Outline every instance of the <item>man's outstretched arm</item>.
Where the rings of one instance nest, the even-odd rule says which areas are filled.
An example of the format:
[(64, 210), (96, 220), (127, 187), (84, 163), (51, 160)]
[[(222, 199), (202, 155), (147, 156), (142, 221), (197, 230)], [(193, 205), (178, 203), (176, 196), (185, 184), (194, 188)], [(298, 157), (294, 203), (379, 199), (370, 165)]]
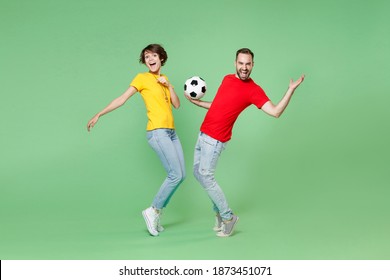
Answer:
[(261, 109), (266, 113), (274, 117), (278, 118), (281, 116), (288, 105), (295, 90), (303, 81), (305, 77), (303, 74), (298, 80), (294, 81), (291, 78), (289, 85), (289, 86), (287, 91), (281, 100), (275, 105), (270, 101), (266, 102), (262, 107)]

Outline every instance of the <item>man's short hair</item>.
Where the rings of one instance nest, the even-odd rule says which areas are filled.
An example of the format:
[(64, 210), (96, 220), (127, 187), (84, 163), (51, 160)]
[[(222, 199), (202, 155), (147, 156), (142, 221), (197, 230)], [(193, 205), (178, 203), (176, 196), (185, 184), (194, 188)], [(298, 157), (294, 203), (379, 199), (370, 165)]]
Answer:
[(254, 53), (248, 48), (243, 48), (239, 49), (236, 53), (236, 61), (237, 59), (237, 58), (240, 53), (244, 54), (248, 54), (252, 56), (252, 61), (254, 58)]

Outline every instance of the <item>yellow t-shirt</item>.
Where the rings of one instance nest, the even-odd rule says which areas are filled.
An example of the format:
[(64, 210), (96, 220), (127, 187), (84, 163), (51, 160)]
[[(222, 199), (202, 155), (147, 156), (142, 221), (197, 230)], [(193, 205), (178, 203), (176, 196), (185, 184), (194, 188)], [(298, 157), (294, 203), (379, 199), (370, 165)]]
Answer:
[[(159, 128), (165, 128), (174, 129), (174, 121), (172, 111), (170, 93), (169, 89), (157, 82), (158, 76), (148, 72), (143, 73), (139, 73), (133, 80), (130, 85), (136, 88), (141, 95), (145, 103), (146, 108), (147, 112), (148, 121), (146, 130), (153, 130)], [(165, 75), (161, 75), (164, 76), (168, 81), (168, 79)]]

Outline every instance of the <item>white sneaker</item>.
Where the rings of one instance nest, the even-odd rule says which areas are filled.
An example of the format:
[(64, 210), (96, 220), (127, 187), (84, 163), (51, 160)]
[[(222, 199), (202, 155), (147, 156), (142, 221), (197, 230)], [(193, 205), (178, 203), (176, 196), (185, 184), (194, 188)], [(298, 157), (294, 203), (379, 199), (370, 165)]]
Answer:
[(160, 222), (161, 222), (162, 210), (160, 210), (158, 215), (157, 224), (157, 231), (160, 232), (164, 231), (164, 227), (162, 226)]
[(215, 217), (215, 226), (213, 228), (214, 231), (217, 232), (221, 231), (222, 229), (222, 224), (223, 222), (221, 217), (219, 213), (217, 213)]
[(158, 236), (159, 234), (157, 229), (158, 217), (159, 216), (155, 209), (151, 207), (148, 208), (142, 211), (142, 214), (146, 223), (147, 228), (149, 232), (152, 236)]
[(228, 221), (224, 221), (222, 224), (222, 230), (216, 233), (218, 234), (215, 234), (219, 237), (228, 237), (232, 235), (233, 233), (234, 228), (239, 219), (240, 218), (233, 214), (232, 217), (232, 219)]

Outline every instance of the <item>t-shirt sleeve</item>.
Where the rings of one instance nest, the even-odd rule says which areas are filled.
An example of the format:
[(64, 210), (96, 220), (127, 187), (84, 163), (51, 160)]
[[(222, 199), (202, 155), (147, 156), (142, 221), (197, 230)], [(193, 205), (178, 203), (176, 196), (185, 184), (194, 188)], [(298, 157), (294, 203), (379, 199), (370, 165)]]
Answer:
[(252, 99), (252, 104), (254, 104), (257, 108), (261, 109), (261, 108), (264, 104), (270, 100), (264, 91), (259, 85), (258, 88), (253, 92)]
[(142, 75), (138, 74), (137, 75), (130, 84), (130, 86), (131, 86), (135, 87), (138, 91), (138, 92), (142, 91), (142, 90), (144, 87), (143, 78), (142, 80)]

